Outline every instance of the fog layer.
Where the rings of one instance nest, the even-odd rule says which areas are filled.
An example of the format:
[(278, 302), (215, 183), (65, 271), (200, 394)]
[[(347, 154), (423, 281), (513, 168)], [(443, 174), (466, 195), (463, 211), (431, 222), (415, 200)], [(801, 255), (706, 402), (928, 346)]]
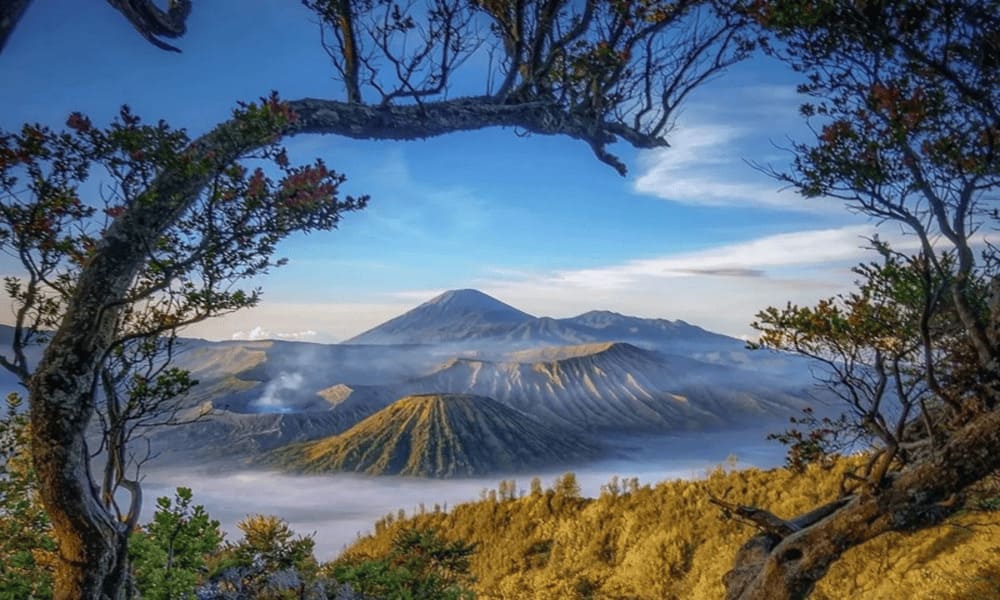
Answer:
[(487, 479), (439, 480), (396, 477), (373, 477), (350, 474), (335, 474), (319, 476), (298, 476), (258, 470), (211, 472), (198, 467), (158, 469), (154, 466), (148, 470), (144, 485), (146, 499), (142, 521), (150, 520), (155, 504), (152, 498), (172, 494), (177, 485), (193, 488), (195, 502), (204, 505), (211, 516), (221, 522), (229, 540), (234, 541), (240, 537), (235, 524), (247, 514), (257, 513), (278, 515), (288, 521), (296, 532), (315, 535), (317, 559), (329, 561), (360, 535), (371, 532), (375, 521), (390, 512), (405, 509), (409, 515), (423, 503), (428, 511), (436, 504), (450, 508), (460, 503), (478, 499), (483, 488), (495, 489), (499, 479), (515, 478), (519, 489), (527, 489), (532, 476), (540, 476), (545, 486), (550, 486), (555, 478), (570, 469), (576, 473), (584, 495), (595, 497), (612, 476), (638, 477), (643, 484), (679, 478), (688, 479), (702, 477), (708, 470), (734, 456), (738, 467), (771, 467), (781, 463), (783, 447), (765, 440), (765, 432), (757, 429), (731, 432), (694, 433), (651, 437), (630, 437), (613, 440), (616, 458), (554, 471), (491, 477)]

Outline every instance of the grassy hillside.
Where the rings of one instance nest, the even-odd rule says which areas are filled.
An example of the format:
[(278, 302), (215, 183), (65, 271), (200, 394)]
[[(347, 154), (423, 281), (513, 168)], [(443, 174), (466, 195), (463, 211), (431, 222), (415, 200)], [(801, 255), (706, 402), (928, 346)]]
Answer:
[[(574, 494), (571, 486), (554, 486), (562, 491), (543, 490), (537, 484), (522, 497), (511, 500), (508, 483), (482, 501), (461, 505), (446, 513), (437, 511), (401, 520), (388, 518), (378, 523), (375, 535), (361, 539), (340, 559), (347, 562), (386, 554), (394, 534), (405, 527), (434, 527), (445, 539), (462, 539), (479, 545), (471, 563), (478, 597), (488, 599), (706, 599), (723, 597), (722, 579), (738, 547), (754, 533), (748, 526), (721, 519), (719, 512), (708, 500), (709, 493), (734, 502), (766, 506), (781, 516), (790, 516), (836, 496), (844, 462), (830, 470), (813, 468), (798, 476), (786, 470), (712, 471), (705, 480), (668, 482), (649, 487), (633, 481), (608, 485), (599, 499), (583, 499)], [(969, 508), (934, 529), (886, 535), (845, 554), (811, 596), (817, 600), (863, 599), (976, 599), (1000, 597), (1000, 512)]]

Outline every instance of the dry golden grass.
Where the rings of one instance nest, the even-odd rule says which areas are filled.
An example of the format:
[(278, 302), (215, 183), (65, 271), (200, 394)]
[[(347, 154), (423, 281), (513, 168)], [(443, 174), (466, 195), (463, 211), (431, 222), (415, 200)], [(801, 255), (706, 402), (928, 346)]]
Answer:
[[(698, 481), (668, 481), (652, 487), (628, 485), (618, 494), (606, 493), (594, 500), (563, 497), (550, 491), (505, 501), (486, 500), (457, 506), (448, 513), (433, 512), (378, 524), (376, 535), (361, 540), (347, 552), (347, 557), (376, 556), (386, 551), (394, 531), (403, 526), (436, 527), (445, 538), (467, 540), (479, 545), (472, 564), (478, 598), (557, 600), (577, 598), (612, 599), (711, 599), (723, 596), (722, 580), (738, 547), (754, 533), (743, 524), (721, 519), (719, 512), (708, 500), (710, 494), (735, 502), (766, 507), (781, 516), (792, 516), (835, 497), (846, 460), (829, 470), (811, 468), (800, 476), (783, 469), (765, 471), (751, 469), (728, 472), (720, 468)], [(883, 536), (852, 550), (839, 560), (813, 593), (814, 599), (1000, 599), (1000, 513), (966, 510), (931, 529)]]

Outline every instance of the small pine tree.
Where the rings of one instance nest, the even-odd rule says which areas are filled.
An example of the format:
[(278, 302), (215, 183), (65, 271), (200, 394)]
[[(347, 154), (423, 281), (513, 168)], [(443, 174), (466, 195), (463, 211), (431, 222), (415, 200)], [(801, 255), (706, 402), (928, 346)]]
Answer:
[(173, 500), (165, 496), (157, 499), (157, 509), (151, 522), (131, 535), (129, 547), (135, 585), (144, 599), (159, 600), (185, 600), (195, 598), (195, 589), (205, 568), (207, 556), (217, 551), (223, 535), (219, 528), (219, 521), (212, 520), (201, 505), (192, 505), (192, 492), (190, 488), (178, 487)]
[(417, 600), (471, 600), (474, 596), (467, 586), (472, 582), (469, 572), (471, 558), (476, 546), (461, 541), (447, 542), (440, 538), (434, 529), (422, 530), (407, 528), (399, 531), (393, 539), (391, 550), (385, 556), (364, 560), (342, 560), (331, 564), (330, 570), (334, 578), (341, 584), (347, 584), (366, 597)]
[(214, 576), (218, 579), (228, 580), (229, 584), (247, 596), (260, 600), (314, 597), (310, 592), (317, 586), (319, 566), (313, 554), (315, 543), (312, 537), (297, 535), (283, 519), (272, 515), (253, 514), (236, 524), (243, 533), (243, 538), (235, 544), (231, 544), (220, 553), (213, 570)]
[(567, 472), (555, 481), (553, 488), (556, 495), (566, 498), (581, 498), (581, 488), (574, 472)]

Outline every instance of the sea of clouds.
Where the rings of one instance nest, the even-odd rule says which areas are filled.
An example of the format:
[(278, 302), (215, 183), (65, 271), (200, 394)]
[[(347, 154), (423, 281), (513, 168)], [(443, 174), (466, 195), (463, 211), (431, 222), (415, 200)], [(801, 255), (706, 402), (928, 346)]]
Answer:
[(771, 467), (781, 463), (784, 451), (780, 445), (765, 440), (766, 432), (760, 429), (734, 432), (690, 433), (666, 436), (621, 438), (613, 441), (617, 458), (581, 465), (572, 465), (543, 472), (473, 479), (437, 480), (402, 477), (375, 477), (343, 473), (315, 476), (302, 476), (257, 470), (237, 470), (219, 471), (195, 466), (148, 470), (144, 483), (146, 501), (142, 522), (149, 521), (155, 504), (151, 498), (171, 494), (177, 486), (192, 487), (196, 503), (204, 505), (211, 516), (221, 522), (229, 540), (239, 539), (236, 523), (246, 515), (255, 513), (281, 515), (298, 533), (315, 535), (317, 557), (321, 560), (332, 559), (361, 534), (371, 533), (375, 520), (403, 508), (409, 514), (415, 512), (422, 502), (428, 511), (436, 504), (450, 508), (460, 503), (478, 499), (483, 489), (495, 489), (499, 480), (513, 477), (519, 489), (527, 489), (532, 476), (539, 476), (547, 487), (565, 471), (575, 471), (584, 495), (594, 497), (613, 475), (623, 478), (636, 477), (644, 484), (679, 478), (689, 479), (702, 477), (715, 466), (735, 462), (736, 467)]

